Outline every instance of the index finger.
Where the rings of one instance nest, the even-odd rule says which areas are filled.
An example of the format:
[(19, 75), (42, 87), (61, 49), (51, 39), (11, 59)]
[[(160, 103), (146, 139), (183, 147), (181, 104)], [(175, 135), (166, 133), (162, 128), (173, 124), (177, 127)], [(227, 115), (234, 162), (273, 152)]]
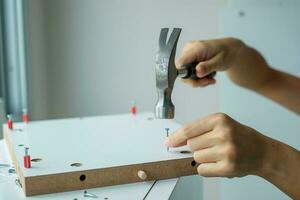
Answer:
[(204, 60), (206, 52), (205, 46), (197, 41), (198, 42), (191, 42), (185, 45), (185, 46), (182, 51), (181, 56), (176, 60), (175, 65), (176, 63), (176, 68), (180, 69), (183, 65), (188, 64), (195, 62), (200, 62)]
[(176, 131), (168, 137), (166, 138), (165, 142), (164, 142), (166, 146), (173, 147), (177, 147), (185, 145), (188, 139), (204, 134), (213, 130), (214, 126), (214, 124), (213, 115), (211, 115), (198, 120), (197, 120), (186, 125)]
[(175, 65), (176, 63), (176, 68), (178, 69), (182, 68), (183, 65), (186, 64), (192, 63), (196, 61), (197, 61), (197, 52), (192, 49), (190, 49), (190, 50), (182, 52), (182, 55), (176, 60)]

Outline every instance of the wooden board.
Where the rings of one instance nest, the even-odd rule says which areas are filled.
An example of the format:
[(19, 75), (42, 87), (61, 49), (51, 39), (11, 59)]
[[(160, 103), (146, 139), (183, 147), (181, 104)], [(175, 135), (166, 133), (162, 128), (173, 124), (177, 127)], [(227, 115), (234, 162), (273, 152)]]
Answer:
[[(138, 182), (142, 181), (137, 174), (139, 170), (145, 171), (147, 175), (146, 181), (171, 178), (194, 174), (197, 172), (196, 167), (192, 165), (192, 155), (180, 153), (183, 149), (172, 149), (168, 152), (163, 144), (166, 135), (165, 128), (170, 128), (170, 133), (181, 126), (173, 121), (154, 119), (152, 113), (144, 113), (134, 116), (127, 114), (123, 114), (119, 115), (53, 120), (30, 122), (29, 124), (21, 123), (14, 123), (14, 131), (9, 130), (4, 124), (4, 135), (10, 154), (15, 165), (26, 196), (59, 192), (104, 186)], [(30, 148), (29, 152), (32, 159), (38, 158), (43, 160), (37, 162), (32, 162), (32, 168), (28, 169), (23, 167), (24, 145)], [(80, 167), (70, 166), (75, 163), (81, 163)]]

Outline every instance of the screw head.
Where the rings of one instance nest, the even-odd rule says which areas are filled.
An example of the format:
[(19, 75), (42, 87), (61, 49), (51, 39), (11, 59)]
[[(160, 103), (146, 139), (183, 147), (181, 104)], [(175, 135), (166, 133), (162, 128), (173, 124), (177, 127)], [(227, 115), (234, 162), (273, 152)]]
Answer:
[(29, 155), (28, 154), (29, 147), (24, 147), (25, 153), (25, 155)]

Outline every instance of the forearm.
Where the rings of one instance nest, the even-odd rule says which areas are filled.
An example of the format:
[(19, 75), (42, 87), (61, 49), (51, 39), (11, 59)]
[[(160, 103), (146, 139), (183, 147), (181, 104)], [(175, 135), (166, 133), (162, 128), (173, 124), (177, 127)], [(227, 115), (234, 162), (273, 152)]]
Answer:
[(297, 113), (300, 114), (300, 79), (296, 77), (274, 69), (270, 67), (263, 57), (254, 49), (244, 44), (236, 53), (236, 58), (232, 65), (227, 71), (229, 78), (236, 84), (254, 91), (272, 100)]
[(272, 78), (269, 78), (269, 79), (257, 92), (264, 96), (265, 96), (293, 111), (299, 114), (300, 114), (300, 79), (294, 76), (276, 70), (272, 70)]
[(257, 91), (271, 78), (272, 70), (268, 65), (264, 58), (263, 58), (259, 52), (243, 43), (240, 48), (236, 51), (235, 56), (232, 63), (230, 68), (226, 71), (228, 76), (234, 83), (238, 85), (252, 90)]
[(300, 199), (300, 152), (293, 148), (285, 144), (275, 140), (268, 138), (267, 140), (265, 157), (263, 165), (257, 174), (270, 182), (276, 186), (281, 190), (288, 195), (293, 199)]

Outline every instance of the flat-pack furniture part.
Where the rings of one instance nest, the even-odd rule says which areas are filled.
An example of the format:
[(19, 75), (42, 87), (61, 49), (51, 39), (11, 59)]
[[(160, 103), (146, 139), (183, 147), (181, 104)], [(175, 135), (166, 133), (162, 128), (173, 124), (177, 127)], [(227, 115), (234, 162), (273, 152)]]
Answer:
[[(197, 173), (197, 166), (191, 155), (186, 148), (167, 149), (162, 143), (166, 137), (165, 128), (169, 128), (170, 132), (175, 131), (181, 125), (171, 120), (154, 119), (153, 113), (142, 113), (136, 115), (126, 114), (103, 116), (37, 121), (26, 123), (14, 123), (13, 130), (8, 129), (7, 125), (3, 126), (5, 140), (11, 157), (13, 161), (24, 192), (28, 196), (99, 187), (154, 180), (166, 179), (195, 174)], [(23, 162), (25, 146), (29, 148), (29, 153), (31, 157), (31, 168), (25, 168)], [(139, 175), (142, 170), (143, 180)]]

